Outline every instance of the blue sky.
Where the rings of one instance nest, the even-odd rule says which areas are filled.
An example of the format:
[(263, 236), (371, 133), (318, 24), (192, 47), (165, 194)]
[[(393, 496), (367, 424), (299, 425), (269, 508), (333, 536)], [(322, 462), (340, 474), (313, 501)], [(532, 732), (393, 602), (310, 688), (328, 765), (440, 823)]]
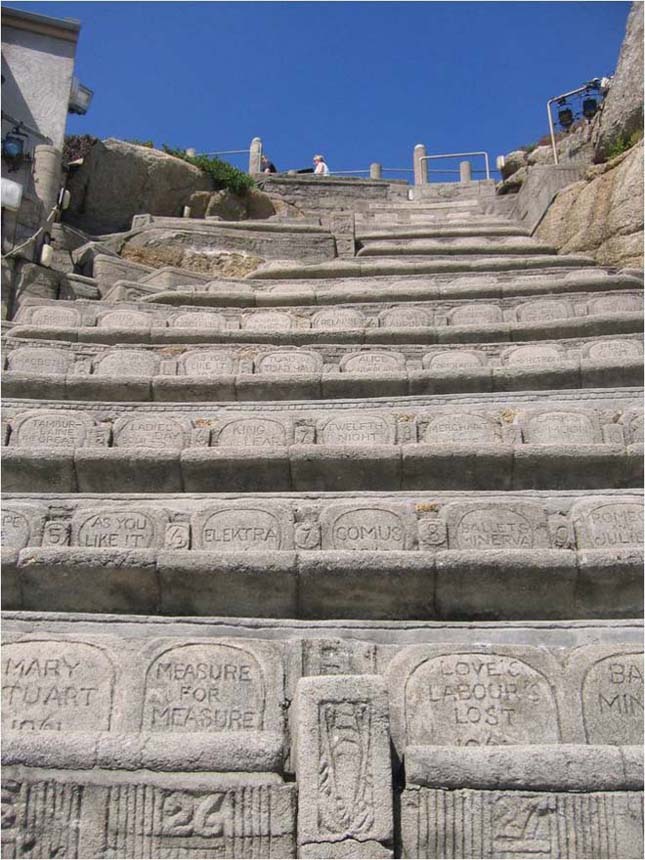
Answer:
[(244, 148), (256, 134), (280, 169), (309, 166), (313, 153), (324, 152), (332, 170), (366, 168), (372, 160), (389, 167), (410, 167), (414, 143), (424, 143), (435, 153), (485, 149), (493, 157), (535, 140), (547, 132), (545, 103), (547, 98), (614, 71), (630, 5), (625, 2), (260, 2), (10, 2), (5, 5), (51, 16), (78, 18), (82, 23), (76, 73), (96, 94), (86, 117), (69, 116), (68, 132), (153, 140), (204, 151)]

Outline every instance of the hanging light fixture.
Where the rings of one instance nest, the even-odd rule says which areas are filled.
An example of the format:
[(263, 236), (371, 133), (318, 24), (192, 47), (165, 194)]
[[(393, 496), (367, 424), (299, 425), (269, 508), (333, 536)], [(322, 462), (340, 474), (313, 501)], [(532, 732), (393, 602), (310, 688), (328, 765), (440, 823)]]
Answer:
[(559, 107), (558, 112), (558, 121), (562, 128), (568, 130), (573, 125), (574, 119), (573, 111), (570, 108), (566, 99), (561, 99), (558, 103)]
[(583, 100), (582, 105), (582, 111), (583, 115), (586, 119), (590, 119), (594, 117), (598, 110), (598, 102), (596, 98), (592, 97), (588, 97)]

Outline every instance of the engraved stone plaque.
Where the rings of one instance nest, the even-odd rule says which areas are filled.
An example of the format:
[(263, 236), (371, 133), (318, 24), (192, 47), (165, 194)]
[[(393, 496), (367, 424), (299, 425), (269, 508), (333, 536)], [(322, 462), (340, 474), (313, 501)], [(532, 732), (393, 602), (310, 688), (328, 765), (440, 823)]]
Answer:
[(279, 311), (261, 311), (253, 314), (247, 314), (244, 318), (244, 328), (248, 330), (257, 331), (273, 331), (277, 332), (290, 330), (292, 326), (292, 317), (287, 313)]
[(402, 828), (403, 856), (419, 858), (501, 858), (509, 860), (597, 857), (612, 860), (616, 858), (639, 857), (642, 853), (642, 795), (638, 792), (587, 792), (578, 794), (566, 792), (451, 790), (416, 788), (404, 790), (402, 797)]
[(549, 679), (522, 659), (507, 654), (484, 651), (445, 654), (419, 661), (407, 678), (404, 689), (405, 733), (407, 745), (443, 745), (474, 746), (486, 744), (546, 744), (559, 742), (558, 714)]
[(68, 353), (62, 349), (50, 348), (20, 347), (8, 353), (8, 370), (21, 373), (45, 375), (64, 375), (70, 367), (70, 358)]
[(609, 314), (613, 313), (638, 312), (642, 310), (642, 301), (637, 296), (631, 295), (622, 295), (618, 293), (599, 297), (589, 302), (589, 310), (590, 314)]
[(553, 410), (530, 415), (523, 420), (523, 435), (525, 443), (534, 444), (589, 444), (601, 442), (602, 438), (600, 428), (596, 417), (581, 412), (558, 410)]
[(85, 445), (94, 423), (90, 417), (84, 414), (65, 411), (55, 412), (42, 411), (30, 414), (23, 414), (15, 420), (14, 429), (10, 437), (10, 444), (33, 448), (50, 447), (67, 448), (71, 449)]
[(149, 314), (143, 312), (127, 310), (119, 310), (117, 311), (112, 311), (102, 316), (97, 323), (98, 327), (105, 328), (146, 329), (150, 327), (151, 323), (151, 318)]
[(98, 549), (144, 549), (162, 545), (164, 531), (167, 517), (163, 514), (133, 507), (125, 508), (80, 510), (75, 513), (72, 520), (72, 543), (77, 546)]
[(535, 301), (526, 303), (517, 308), (517, 319), (521, 322), (545, 322), (551, 320), (561, 319), (571, 316), (571, 310), (568, 304), (562, 301)]
[(102, 649), (82, 642), (59, 641), (45, 640), (16, 642), (2, 645), (2, 728), (13, 731), (64, 731), (89, 732), (106, 731), (110, 729), (115, 672), (111, 662)]
[(537, 366), (553, 364), (562, 360), (562, 350), (558, 347), (554, 345), (531, 345), (517, 347), (507, 350), (502, 354), (502, 363), (511, 367), (518, 366)]
[(389, 309), (383, 312), (379, 316), (379, 322), (382, 327), (400, 328), (414, 327), (425, 327), (431, 325), (431, 317), (423, 308), (402, 306)]
[(498, 323), (503, 321), (503, 315), (500, 307), (495, 305), (479, 304), (473, 304), (462, 307), (458, 307), (451, 311), (449, 315), (450, 325), (474, 325)]
[[(208, 782), (202, 779), (198, 787), (174, 782), (166, 785), (138, 783), (115, 784), (107, 790), (107, 808), (102, 821), (105, 845), (100, 856), (106, 858), (190, 858), (196, 860), (211, 858), (286, 858), (294, 856), (295, 803), (293, 797), (293, 786), (279, 784), (259, 783), (221, 785), (219, 780), (211, 778)], [(99, 821), (93, 827), (98, 829)]]
[(250, 503), (248, 506), (233, 506), (220, 508), (194, 515), (193, 520), (193, 532), (196, 548), (215, 552), (233, 552), (248, 551), (253, 552), (287, 550), (293, 548), (293, 521), (291, 515), (280, 509), (269, 510)]
[(506, 503), (466, 503), (457, 502), (448, 504), (442, 513), (447, 519), (449, 548), (468, 550), (518, 549), (546, 548), (549, 546), (549, 541), (545, 510), (534, 505), (520, 502)]
[(44, 515), (33, 507), (14, 503), (4, 503), (0, 512), (1, 524), (1, 543), (3, 548), (19, 549), (39, 543), (44, 523)]
[(287, 435), (285, 426), (281, 421), (265, 418), (238, 418), (230, 421), (222, 425), (217, 436), (217, 444), (221, 446), (244, 447), (279, 447), (287, 444)]
[(322, 310), (315, 313), (312, 318), (312, 328), (317, 329), (328, 330), (343, 329), (341, 330), (363, 328), (365, 324), (365, 317), (360, 311), (351, 308), (335, 307)]
[(195, 350), (184, 353), (179, 360), (179, 367), (183, 368), (185, 375), (195, 377), (206, 378), (223, 374), (229, 374), (233, 373), (233, 360), (230, 354), (221, 351), (213, 350)]
[(430, 444), (452, 445), (459, 444), (494, 444), (500, 441), (500, 432), (499, 427), (493, 420), (473, 413), (457, 412), (445, 412), (431, 417), (422, 423), (421, 441)]
[(33, 325), (38, 325), (54, 327), (75, 327), (81, 325), (81, 317), (79, 311), (73, 308), (51, 306), (47, 305), (33, 309), (29, 320)]
[(198, 329), (216, 329), (220, 330), (226, 327), (226, 318), (221, 314), (210, 312), (195, 312), (193, 313), (186, 313), (180, 314), (173, 318), (171, 325), (174, 327), (182, 327)]
[(214, 732), (263, 730), (266, 698), (266, 684), (259, 661), (249, 650), (236, 644), (212, 643), (184, 644), (170, 649), (156, 658), (147, 669), (141, 730), (149, 731), (192, 732)]
[(288, 351), (278, 351), (261, 356), (256, 362), (256, 372), (262, 374), (309, 374), (319, 372), (322, 368), (322, 358), (318, 354), (298, 351)]
[(327, 421), (321, 425), (319, 432), (319, 439), (322, 444), (331, 445), (384, 445), (393, 444), (395, 440), (395, 428), (393, 422), (387, 420), (384, 416), (356, 413), (352, 414), (341, 414)]
[[(299, 856), (324, 857), (382, 857), (384, 853), (368, 853), (370, 848), (381, 848), (378, 842), (390, 842), (392, 837), (392, 796), (387, 693), (382, 678), (372, 675), (337, 675), (333, 677), (310, 677), (299, 680), (296, 696), (298, 731), (296, 751), (296, 771), (301, 796), (298, 823)], [(367, 844), (365, 853), (343, 853), (343, 840)], [(318, 853), (327, 843), (335, 843), (338, 853)]]
[(159, 359), (154, 353), (142, 350), (119, 350), (108, 354), (95, 363), (95, 373), (99, 376), (124, 377), (149, 377), (158, 373)]
[(363, 504), (330, 506), (321, 513), (323, 549), (354, 551), (393, 551), (410, 549), (412, 545), (414, 524), (410, 512), (402, 506), (392, 505), (388, 507), (374, 504), (364, 503)]
[(160, 449), (182, 449), (186, 444), (189, 434), (189, 429), (185, 423), (166, 415), (152, 413), (121, 417), (115, 423), (113, 429), (113, 443), (115, 447), (138, 447)]
[(629, 361), (642, 359), (643, 355), (642, 347), (635, 341), (608, 340), (592, 344), (587, 348), (587, 356), (589, 360), (601, 362), (605, 361), (610, 362), (620, 362), (625, 360)]
[(345, 356), (341, 359), (340, 366), (341, 371), (352, 373), (364, 373), (369, 374), (383, 372), (398, 372), (405, 369), (405, 359), (402, 354), (391, 352), (365, 351)]
[[(600, 653), (585, 655), (586, 648), (582, 650), (574, 659), (583, 659), (588, 665), (582, 676), (581, 695), (586, 743), (594, 744), (641, 745), (643, 740), (643, 652), (639, 650), (616, 651), (605, 656)], [(587, 649), (591, 651), (602, 649)]]
[(453, 350), (445, 352), (430, 354), (423, 357), (423, 368), (439, 371), (450, 370), (457, 370), (463, 368), (479, 368), (485, 363), (481, 354), (473, 351), (463, 350)]
[(571, 516), (574, 526), (578, 549), (602, 549), (625, 546), (643, 546), (643, 511), (642, 500), (637, 497), (606, 497), (599, 499), (589, 499), (576, 503), (572, 509)]

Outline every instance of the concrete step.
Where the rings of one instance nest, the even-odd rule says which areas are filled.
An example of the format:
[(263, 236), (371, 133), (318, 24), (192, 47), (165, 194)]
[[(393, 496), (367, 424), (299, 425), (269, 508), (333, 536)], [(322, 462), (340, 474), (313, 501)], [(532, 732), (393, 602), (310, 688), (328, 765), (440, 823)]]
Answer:
[(266, 263), (252, 273), (253, 279), (294, 279), (349, 278), (404, 275), (478, 272), (490, 273), (552, 268), (572, 268), (595, 267), (595, 261), (589, 257), (575, 255), (527, 254), (521, 256), (509, 254), (504, 256), (488, 255), (474, 257), (469, 255), (437, 256), (429, 260), (422, 257), (405, 260), (396, 257), (368, 258), (343, 258), (317, 264), (305, 265), (284, 261)]
[(252, 343), (301, 344), (313, 342), (367, 344), (523, 341), (633, 333), (641, 329), (643, 318), (643, 291), (631, 290), (605, 293), (571, 293), (564, 296), (535, 298), (515, 297), (508, 298), (387, 304), (336, 305), (317, 310), (309, 306), (278, 309), (251, 309), (223, 308), (216, 312), (189, 307), (175, 308), (164, 305), (125, 303), (116, 305), (80, 300), (73, 302), (45, 300), (21, 307), (14, 322), (5, 325), (5, 331), (13, 336), (95, 343)]
[(471, 224), (461, 221), (450, 225), (424, 226), (413, 226), (393, 225), (386, 227), (357, 229), (356, 234), (357, 240), (363, 243), (369, 240), (408, 239), (422, 239), (464, 237), (511, 237), (530, 236), (530, 232), (519, 224), (505, 223), (479, 224)]
[(215, 492), (224, 487), (237, 492), (306, 491), (590, 489), (640, 487), (643, 480), (643, 413), (640, 389), (624, 389), (617, 394), (611, 391), (486, 394), (356, 401), (219, 404), (134, 404), (6, 400), (3, 409), (6, 428), (2, 484), (7, 491), (46, 492)]
[(386, 494), (262, 495), (165, 496), (145, 495), (68, 496), (48, 493), (41, 496), (7, 495), (3, 498), (6, 523), (2, 573), (2, 599), (7, 609), (35, 611), (295, 618), (427, 619), (448, 620), (634, 618), (642, 614), (642, 494), (612, 490), (580, 494), (571, 492)]
[(178, 283), (169, 287), (150, 287), (143, 282), (119, 281), (103, 296), (106, 302), (138, 301), (175, 305), (190, 305), (204, 307), (268, 307), (298, 305), (325, 305), (356, 302), (365, 303), (384, 301), (421, 301), (442, 298), (499, 298), (516, 295), (534, 295), (595, 290), (602, 291), (630, 289), (642, 291), (643, 281), (633, 275), (595, 267), (583, 269), (554, 268), (530, 272), (464, 273), (457, 275), (447, 274), (326, 279), (256, 280), (237, 281), (222, 279), (198, 285)]
[(643, 348), (640, 334), (624, 336), (535, 342), (429, 346), (403, 344), (393, 347), (312, 344), (306, 347), (259, 345), (194, 345), (168, 346), (78, 344), (7, 337), (2, 345), (6, 364), (2, 379), (4, 396), (35, 399), (204, 402), (399, 396), (430, 394), (639, 386), (643, 378)]
[(445, 237), (434, 239), (410, 239), (400, 238), (387, 241), (379, 240), (366, 240), (361, 242), (357, 257), (437, 256), (460, 255), (484, 256), (489, 255), (519, 255), (526, 254), (532, 257), (536, 255), (557, 255), (557, 248), (544, 244), (529, 236), (510, 237), (506, 236), (480, 236), (475, 238), (461, 237)]

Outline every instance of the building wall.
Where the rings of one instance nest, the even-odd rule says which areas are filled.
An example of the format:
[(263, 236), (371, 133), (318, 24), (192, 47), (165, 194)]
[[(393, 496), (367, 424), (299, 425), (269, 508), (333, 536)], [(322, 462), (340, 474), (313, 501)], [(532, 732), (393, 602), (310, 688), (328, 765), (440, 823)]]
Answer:
[[(76, 40), (65, 39), (39, 32), (31, 32), (11, 25), (11, 16), (3, 14), (2, 51), (2, 74), (6, 80), (2, 86), (3, 112), (23, 122), (49, 139), (50, 143), (61, 150), (64, 138), (69, 99), (73, 75)], [(6, 125), (3, 119), (3, 134)]]

